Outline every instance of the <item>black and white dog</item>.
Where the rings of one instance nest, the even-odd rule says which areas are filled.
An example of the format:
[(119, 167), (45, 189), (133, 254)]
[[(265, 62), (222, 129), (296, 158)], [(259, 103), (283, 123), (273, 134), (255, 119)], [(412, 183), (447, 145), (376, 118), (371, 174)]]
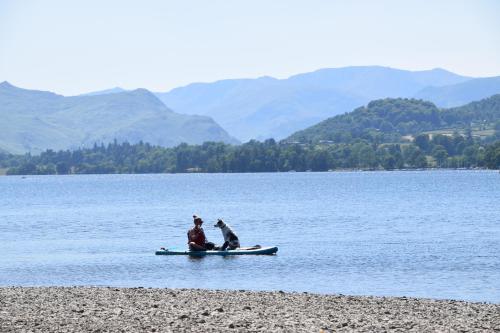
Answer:
[(222, 219), (218, 219), (218, 222), (213, 226), (220, 228), (222, 232), (224, 239), (224, 243), (222, 247), (221, 246), (221, 250), (226, 250), (226, 248), (233, 250), (239, 247), (240, 247), (239, 239), (229, 226), (227, 224), (226, 225)]

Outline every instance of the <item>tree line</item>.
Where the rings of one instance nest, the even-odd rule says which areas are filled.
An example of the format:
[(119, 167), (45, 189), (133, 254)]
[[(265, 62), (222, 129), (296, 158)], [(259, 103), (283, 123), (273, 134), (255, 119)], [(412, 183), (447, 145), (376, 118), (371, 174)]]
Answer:
[(430, 167), (445, 168), (485, 168), (496, 169), (500, 168), (500, 142), (486, 143), (469, 135), (465, 136), (456, 133), (452, 136), (419, 134), (411, 143), (378, 143), (360, 139), (350, 143), (314, 143), (307, 144), (280, 142), (271, 139), (261, 142), (253, 140), (238, 146), (214, 142), (209, 142), (199, 145), (181, 144), (172, 148), (155, 146), (142, 142), (135, 144), (113, 142), (107, 145), (95, 145), (91, 148), (59, 151), (47, 150), (39, 155), (20, 155), (0, 154), (0, 168), (7, 168), (7, 174), (13, 175), (38, 174), (90, 174), (135, 173), (236, 172), (276, 172), (299, 171), (321, 171), (351, 169), (384, 170), (426, 168)]

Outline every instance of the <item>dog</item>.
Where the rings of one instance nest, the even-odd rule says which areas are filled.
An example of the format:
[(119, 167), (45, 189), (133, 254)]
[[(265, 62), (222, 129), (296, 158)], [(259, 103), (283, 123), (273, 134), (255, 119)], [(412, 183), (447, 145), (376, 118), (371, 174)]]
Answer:
[(220, 228), (222, 232), (224, 239), (224, 243), (222, 247), (221, 246), (221, 250), (226, 250), (226, 248), (233, 250), (240, 247), (239, 239), (233, 231), (222, 219), (218, 219), (217, 223), (213, 226)]

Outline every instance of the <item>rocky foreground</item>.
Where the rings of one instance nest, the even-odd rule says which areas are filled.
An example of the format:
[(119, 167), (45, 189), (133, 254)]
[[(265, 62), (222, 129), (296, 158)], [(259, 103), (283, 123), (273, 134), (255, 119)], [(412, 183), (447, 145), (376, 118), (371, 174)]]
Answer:
[(422, 332), (427, 331), (479, 331), (500, 332), (500, 304), (471, 303), (458, 301), (403, 298), (360, 297), (337, 295), (321, 295), (301, 293), (230, 291), (152, 289), (136, 288), (52, 287), (28, 288), (22, 287), (0, 288), (0, 332), (19, 332), (30, 331), (51, 332), (79, 332), (84, 331), (103, 332), (107, 331), (118, 332), (310, 332), (363, 331), (367, 332), (402, 331)]

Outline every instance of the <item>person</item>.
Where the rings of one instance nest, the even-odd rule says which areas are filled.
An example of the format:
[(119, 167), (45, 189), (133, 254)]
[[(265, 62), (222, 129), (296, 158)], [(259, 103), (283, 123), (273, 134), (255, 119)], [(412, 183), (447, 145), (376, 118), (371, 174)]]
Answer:
[(194, 227), (188, 231), (187, 235), (189, 248), (192, 251), (201, 251), (210, 250), (214, 249), (214, 243), (208, 242), (202, 227), (203, 221), (201, 218), (194, 214), (193, 216)]
[(207, 249), (205, 245), (206, 241), (206, 237), (203, 228), (202, 229), (203, 220), (199, 217), (197, 215), (193, 215), (193, 219), (194, 227), (188, 231), (187, 235), (189, 248), (192, 251), (203, 251)]

